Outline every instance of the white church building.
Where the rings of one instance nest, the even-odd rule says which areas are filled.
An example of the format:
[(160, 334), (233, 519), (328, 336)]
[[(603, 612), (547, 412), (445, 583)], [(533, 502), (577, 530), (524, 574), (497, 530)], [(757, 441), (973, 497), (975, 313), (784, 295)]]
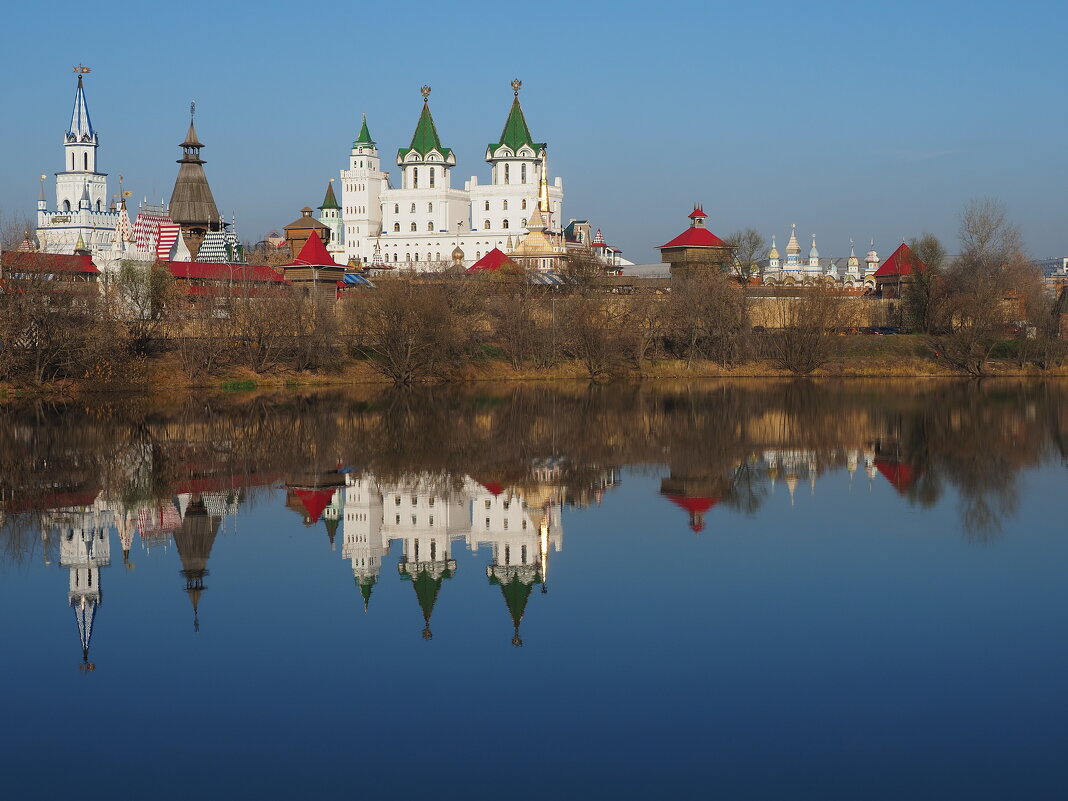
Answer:
[(494, 248), (510, 253), (528, 233), (527, 223), (538, 209), (550, 236), (559, 236), (563, 207), (563, 182), (558, 176), (550, 185), (547, 172), (546, 144), (533, 140), (518, 98), (521, 81), (512, 81), (514, 98), (499, 140), (488, 145), (485, 157), (491, 168), (490, 183), (481, 184), (476, 176), (464, 182), (462, 189), (453, 187), (453, 174), (457, 161), (452, 149), (442, 144), (429, 107), (430, 86), (422, 86), (423, 106), (410, 144), (397, 150), (396, 163), (400, 170), (399, 186), (394, 186), (389, 173), (383, 169), (380, 155), (365, 118), (348, 158), (348, 166), (340, 172), (341, 195), (340, 216), (323, 208), (320, 221), (332, 228), (332, 249), (339, 259), (373, 266), (400, 267), (423, 270), (440, 269), (452, 261), (452, 251), (458, 247), (464, 252), (460, 262), (467, 267)]

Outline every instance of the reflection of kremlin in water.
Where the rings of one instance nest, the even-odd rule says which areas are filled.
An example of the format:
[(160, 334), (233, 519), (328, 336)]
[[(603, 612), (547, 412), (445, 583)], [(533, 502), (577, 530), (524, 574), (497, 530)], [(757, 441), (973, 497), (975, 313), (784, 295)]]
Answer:
[[(126, 568), (135, 567), (130, 558), (136, 537), (144, 551), (174, 547), (180, 561), (182, 586), (190, 601), (195, 632), (200, 628), (199, 612), (212, 549), (219, 532), (236, 528), (240, 506), (250, 491), (284, 489), (287, 505), (309, 528), (323, 524), (332, 551), (341, 537), (341, 557), (349, 562), (361, 605), (367, 613), (394, 543), (400, 545), (395, 577), (411, 585), (423, 622), (422, 637), (432, 639), (431, 618), (442, 591), (458, 572), (453, 548), (460, 542), (473, 554), (486, 547), (492, 561), (484, 568), (488, 582), (500, 591), (512, 625), (512, 645), (523, 645), (519, 629), (534, 589), (547, 593), (551, 554), (561, 551), (563, 543), (562, 506), (600, 502), (605, 490), (619, 485), (617, 470), (604, 468), (593, 485), (574, 493), (560, 479), (560, 465), (548, 462), (532, 466), (528, 483), (507, 487), (495, 481), (443, 475), (415, 475), (400, 481), (380, 482), (374, 475), (343, 467), (322, 472), (303, 473), (284, 481), (275, 475), (245, 476), (246, 487), (233, 478), (203, 478), (182, 482), (174, 498), (137, 504), (109, 504), (105, 493), (75, 492), (44, 497), (39, 504), (46, 560), (50, 544), (58, 542), (60, 566), (70, 571), (68, 601), (75, 615), (82, 651), (82, 669), (96, 670), (88, 654), (97, 610), (102, 603), (101, 569), (110, 565), (110, 534), (118, 536)], [(661, 495), (688, 513), (690, 529), (701, 532), (712, 509), (723, 502), (741, 511), (751, 511), (782, 485), (793, 504), (799, 484), (815, 492), (816, 478), (827, 472), (846, 468), (850, 489), (861, 467), (868, 486), (881, 474), (902, 494), (913, 479), (913, 469), (881, 448), (820, 454), (810, 450), (769, 450), (753, 455), (726, 472), (681, 476), (674, 470), (661, 481)]]
[[(107, 620), (104, 599), (115, 536), (128, 570), (141, 558), (173, 564), (173, 583), (160, 591), (186, 593), (191, 630), (209, 626), (212, 596), (235, 586), (209, 566), (221, 540), (239, 530), (239, 518), (258, 504), (285, 502), (284, 527), (301, 523), (325, 537), (301, 538), (352, 570), (354, 604), (372, 615), (399, 596), (375, 589), (395, 581), (423, 637), (432, 640), (434, 610), (472, 582), (486, 580), (502, 627), (515, 645), (522, 645), (521, 624), (547, 590), (554, 560), (563, 556), (563, 508), (592, 506), (619, 484), (622, 465), (658, 472), (659, 487), (642, 500), (676, 533), (727, 530), (731, 515), (755, 513), (770, 502), (787, 514), (817, 492), (862, 493), (881, 487), (911, 506), (932, 507), (951, 489), (960, 511), (962, 535), (976, 543), (998, 535), (1002, 520), (1015, 515), (1017, 475), (1068, 449), (1068, 408), (1059, 389), (1022, 390), (1012, 403), (1003, 402), (1013, 387), (998, 384), (987, 399), (973, 386), (938, 385), (936, 402), (923, 388), (881, 402), (876, 389), (844, 392), (805, 384), (751, 390), (738, 386), (701, 394), (603, 391), (543, 394), (521, 390), (505, 396), (438, 396), (436, 404), (387, 395), (382, 402), (241, 405), (187, 408), (157, 417), (62, 414), (43, 424), (37, 415), (1, 408), (0, 449), (0, 559), (18, 562), (40, 551), (45, 563), (68, 571), (67, 603), (75, 619), (84, 670), (96, 669), (89, 651), (94, 630)], [(473, 571), (463, 549), (485, 566)]]

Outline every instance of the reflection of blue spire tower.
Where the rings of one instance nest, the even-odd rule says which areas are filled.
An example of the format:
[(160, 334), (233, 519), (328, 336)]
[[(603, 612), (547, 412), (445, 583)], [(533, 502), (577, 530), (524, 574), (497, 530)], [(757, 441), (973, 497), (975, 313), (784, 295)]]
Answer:
[(100, 568), (110, 564), (109, 538), (103, 526), (94, 525), (85, 519), (82, 526), (70, 520), (62, 533), (60, 563), (70, 571), (68, 601), (75, 615), (82, 651), (82, 670), (95, 671), (95, 664), (89, 661), (89, 650), (96, 610), (102, 601), (100, 582)]

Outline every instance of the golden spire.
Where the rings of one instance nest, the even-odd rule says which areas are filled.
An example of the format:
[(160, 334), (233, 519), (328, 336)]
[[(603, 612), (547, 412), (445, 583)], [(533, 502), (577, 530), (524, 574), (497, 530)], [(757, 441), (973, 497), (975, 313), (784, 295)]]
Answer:
[(538, 208), (544, 215), (550, 213), (547, 177), (547, 156), (545, 148), (542, 148), (540, 155), (541, 167)]

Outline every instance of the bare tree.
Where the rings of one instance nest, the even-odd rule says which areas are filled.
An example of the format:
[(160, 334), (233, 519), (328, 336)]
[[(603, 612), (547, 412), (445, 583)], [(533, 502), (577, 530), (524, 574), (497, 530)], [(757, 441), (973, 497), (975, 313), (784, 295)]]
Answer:
[(712, 358), (725, 367), (736, 363), (742, 356), (749, 325), (745, 293), (735, 280), (722, 274), (705, 271), (691, 271), (673, 279), (671, 293), (666, 312), (666, 328), (673, 348), (679, 356), (685, 355), (689, 369), (695, 359)]
[(902, 303), (907, 325), (912, 331), (929, 335), (946, 326), (946, 288), (945, 283), (946, 251), (939, 239), (931, 233), (925, 232), (909, 241), (909, 246), (917, 262), (925, 266), (919, 270), (919, 264), (914, 265), (903, 293)]
[(846, 302), (840, 290), (831, 285), (821, 284), (799, 289), (797, 298), (783, 298), (776, 308), (778, 330), (764, 340), (769, 348), (768, 354), (779, 367), (799, 375), (806, 375), (828, 363), (834, 355), (835, 328), (849, 325), (851, 321)]
[(947, 313), (950, 320), (950, 330), (933, 341), (946, 360), (957, 369), (974, 376), (985, 375), (992, 352), (1004, 336), (1008, 325), (1023, 315), (1020, 298), (1029, 293), (1036, 278), (1035, 272), (1023, 254), (1022, 240), (1018, 228), (1009, 221), (1003, 205), (992, 199), (976, 199), (969, 202), (962, 213), (960, 230), (961, 254), (946, 272)]
[(160, 262), (149, 264), (124, 260), (112, 288), (115, 295), (116, 311), (120, 318), (126, 320), (132, 346), (137, 353), (146, 354), (156, 352), (161, 348), (164, 329), (180, 302), (178, 291), (173, 277), (167, 268)]
[(733, 232), (726, 237), (725, 241), (733, 250), (731, 265), (732, 272), (741, 282), (746, 282), (754, 275), (760, 275), (760, 262), (767, 257), (768, 250), (767, 243), (763, 236), (755, 229), (750, 227)]

